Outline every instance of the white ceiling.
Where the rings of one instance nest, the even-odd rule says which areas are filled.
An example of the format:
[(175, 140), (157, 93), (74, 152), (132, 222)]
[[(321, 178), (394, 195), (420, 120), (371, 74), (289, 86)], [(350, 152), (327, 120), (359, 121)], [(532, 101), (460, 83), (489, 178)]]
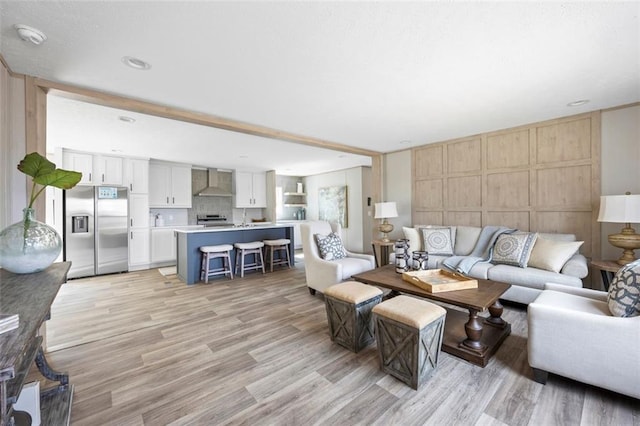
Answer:
[[(384, 152), (640, 101), (640, 2), (301, 2), (59, 1), (37, 2), (0, 0), (0, 51), (12, 71), (179, 108), (255, 124), (346, 145)], [(113, 118), (124, 113), (58, 98), (50, 100), (51, 136), (79, 149), (120, 149), (126, 154), (149, 156), (214, 167), (274, 169), (283, 174), (304, 175), (369, 163), (368, 157), (321, 152), (303, 146), (132, 114), (139, 121), (127, 126)], [(39, 48), (18, 39), (12, 25), (25, 24), (42, 30), (49, 38)], [(140, 72), (124, 66), (121, 57), (132, 56), (150, 62), (152, 69)], [(587, 105), (570, 108), (566, 103), (589, 98)], [(94, 126), (85, 130), (85, 121)]]

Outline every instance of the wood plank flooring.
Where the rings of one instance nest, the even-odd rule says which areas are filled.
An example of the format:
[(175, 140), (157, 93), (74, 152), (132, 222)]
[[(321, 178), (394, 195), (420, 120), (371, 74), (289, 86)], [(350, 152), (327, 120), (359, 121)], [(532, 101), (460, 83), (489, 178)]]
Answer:
[(374, 344), (356, 355), (330, 342), (322, 296), (310, 296), (305, 283), (303, 264), (299, 261), (294, 269), (230, 280), (217, 279), (207, 284), (185, 285), (175, 276), (164, 277), (155, 270), (69, 281), (62, 288), (52, 308), (51, 320), (47, 323), (48, 359), (54, 368), (68, 372), (75, 387), (72, 425), (255, 425), (483, 425), (640, 425), (640, 401), (552, 375), (545, 387), (533, 381), (527, 362), (527, 335), (526, 312), (522, 307), (506, 306), (504, 315), (514, 330), (484, 370), (443, 353), (435, 376), (418, 392), (380, 371)]

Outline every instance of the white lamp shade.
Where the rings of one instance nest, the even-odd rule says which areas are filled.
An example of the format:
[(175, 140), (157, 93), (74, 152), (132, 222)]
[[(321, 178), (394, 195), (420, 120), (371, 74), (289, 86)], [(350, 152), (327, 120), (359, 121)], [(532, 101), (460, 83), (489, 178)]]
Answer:
[(375, 214), (374, 218), (377, 219), (391, 218), (398, 217), (397, 209), (396, 206), (396, 202), (384, 202), (380, 203), (375, 203)]
[(615, 195), (613, 196), (601, 196), (600, 201), (600, 207), (598, 219), (599, 222), (626, 223), (640, 223), (640, 195)]

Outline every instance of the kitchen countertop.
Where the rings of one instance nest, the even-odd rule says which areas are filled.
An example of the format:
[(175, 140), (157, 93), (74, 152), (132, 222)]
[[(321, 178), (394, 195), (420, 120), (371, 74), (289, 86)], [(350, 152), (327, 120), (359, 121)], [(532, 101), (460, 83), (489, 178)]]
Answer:
[(154, 227), (150, 227), (150, 229), (173, 229), (177, 230), (182, 229), (200, 229), (204, 228), (204, 225), (164, 225), (166, 226)]
[(218, 226), (206, 228), (192, 229), (174, 229), (179, 233), (208, 233), (215, 232), (236, 231), (240, 231), (257, 229), (280, 228), (291, 227), (291, 224), (280, 223), (274, 224), (273, 223), (267, 224), (255, 223), (250, 225), (244, 226)]

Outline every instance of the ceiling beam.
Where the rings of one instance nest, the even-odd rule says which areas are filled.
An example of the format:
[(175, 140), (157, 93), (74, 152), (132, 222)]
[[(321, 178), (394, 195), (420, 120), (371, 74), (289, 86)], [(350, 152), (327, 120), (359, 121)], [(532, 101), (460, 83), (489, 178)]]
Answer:
[(300, 135), (267, 127), (202, 113), (157, 104), (75, 86), (36, 78), (34, 82), (50, 94), (76, 100), (124, 110), (192, 123), (251, 135), (274, 139), (353, 154), (374, 157), (380, 155), (380, 152), (349, 146), (312, 137)]

